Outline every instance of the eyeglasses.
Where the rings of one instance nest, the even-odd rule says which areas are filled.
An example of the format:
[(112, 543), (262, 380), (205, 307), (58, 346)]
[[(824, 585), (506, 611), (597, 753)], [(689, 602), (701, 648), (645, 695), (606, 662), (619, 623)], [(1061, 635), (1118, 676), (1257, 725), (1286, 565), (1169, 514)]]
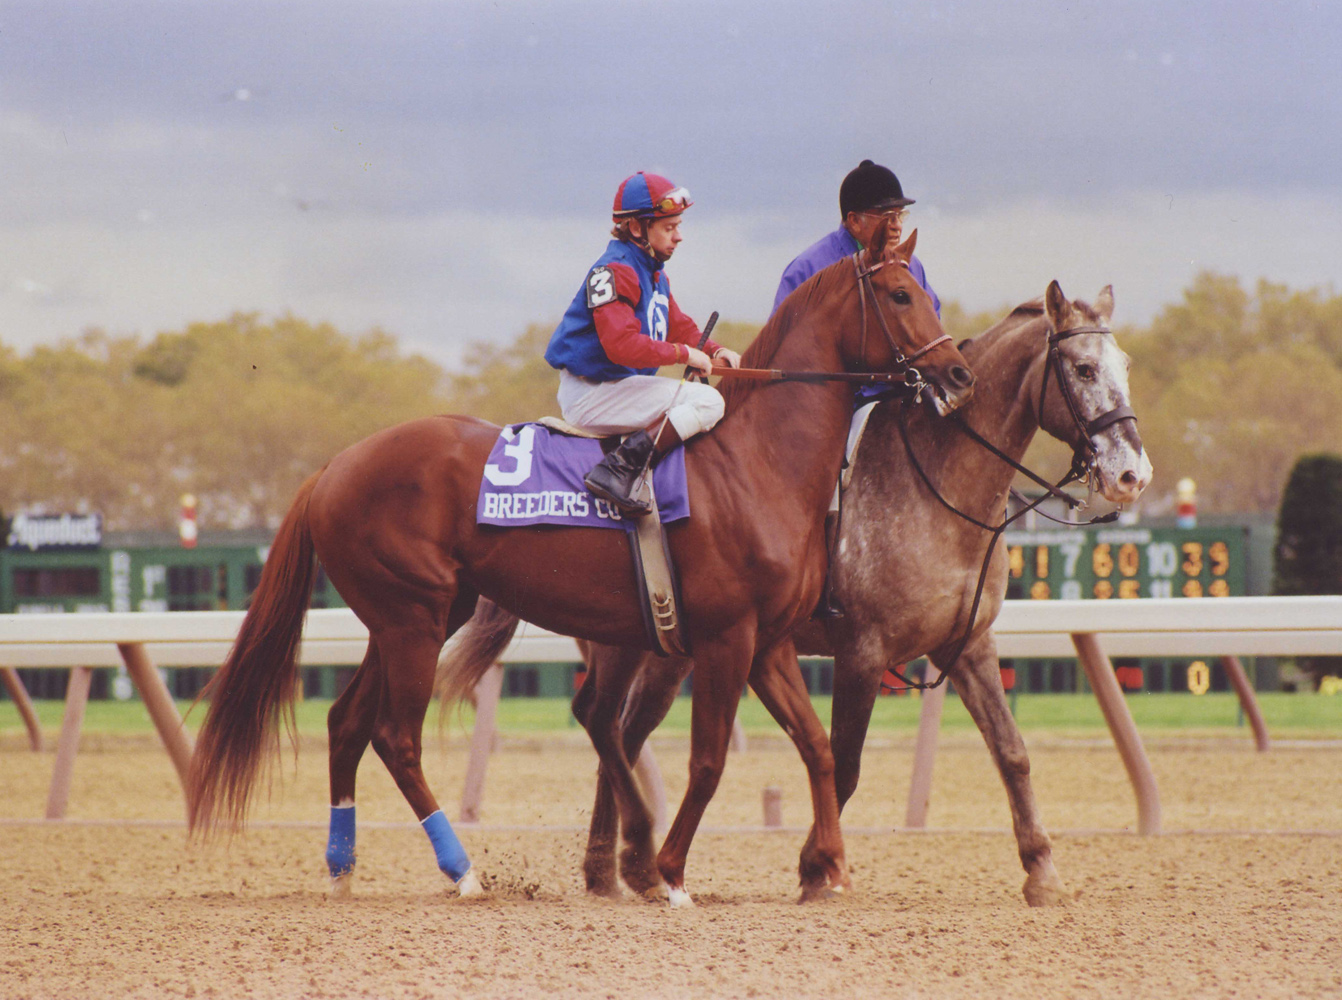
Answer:
[(679, 210), (683, 210), (693, 204), (688, 190), (682, 187), (677, 187), (669, 192), (653, 204), (653, 210), (659, 213), (669, 214)]
[(906, 220), (909, 214), (908, 208), (898, 208), (884, 211), (870, 211), (858, 213), (864, 215), (879, 218), (886, 218), (893, 222), (902, 222)]

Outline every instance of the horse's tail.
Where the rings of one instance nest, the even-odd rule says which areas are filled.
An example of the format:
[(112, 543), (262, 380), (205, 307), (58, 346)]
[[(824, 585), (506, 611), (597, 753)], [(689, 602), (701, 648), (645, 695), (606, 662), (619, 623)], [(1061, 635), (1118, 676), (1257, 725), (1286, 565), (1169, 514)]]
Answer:
[(437, 670), (436, 686), (444, 711), (452, 704), (471, 699), (476, 685), (491, 666), (496, 663), (511, 641), (519, 624), (518, 617), (486, 599), (480, 598), (474, 615), (459, 631), (440, 657)]
[(268, 749), (278, 752), (280, 719), (296, 742), (295, 701), (298, 653), (302, 629), (316, 575), (314, 548), (308, 520), (309, 501), (320, 472), (303, 483), (271, 546), (257, 587), (231, 652), (199, 697), (209, 699), (209, 706), (191, 761), (187, 783), (189, 831), (207, 836), (221, 826), (236, 832), (245, 821), (251, 795)]

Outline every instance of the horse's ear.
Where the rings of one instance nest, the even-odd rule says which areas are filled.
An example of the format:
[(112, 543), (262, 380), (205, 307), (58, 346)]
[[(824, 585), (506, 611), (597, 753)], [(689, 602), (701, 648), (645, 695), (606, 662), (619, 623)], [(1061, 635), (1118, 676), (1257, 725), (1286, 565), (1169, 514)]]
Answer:
[(1098, 295), (1095, 304), (1096, 311), (1100, 319), (1107, 325), (1111, 319), (1114, 307), (1114, 299), (1112, 285), (1106, 285)]
[(910, 234), (908, 238), (896, 248), (894, 248), (893, 255), (907, 262), (912, 259), (917, 240), (918, 232), (915, 228)]
[(1046, 292), (1045, 301), (1046, 310), (1055, 331), (1061, 331), (1072, 314), (1072, 306), (1065, 296), (1056, 278), (1050, 284)]
[(882, 218), (877, 224), (867, 248), (867, 266), (872, 267), (887, 259), (889, 236), (889, 224), (887, 219)]

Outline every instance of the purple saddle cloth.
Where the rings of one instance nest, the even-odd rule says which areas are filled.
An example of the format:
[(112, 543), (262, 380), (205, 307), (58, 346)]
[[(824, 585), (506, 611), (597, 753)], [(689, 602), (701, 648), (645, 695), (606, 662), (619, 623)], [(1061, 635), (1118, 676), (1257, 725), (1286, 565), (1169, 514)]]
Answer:
[[(502, 527), (540, 524), (634, 529), (633, 519), (623, 517), (617, 509), (588, 492), (582, 478), (604, 457), (599, 440), (556, 434), (544, 425), (524, 423), (504, 427), (495, 443), (485, 468), (477, 505), (477, 523)], [(690, 516), (683, 447), (678, 447), (664, 456), (653, 471), (653, 483), (663, 524)]]

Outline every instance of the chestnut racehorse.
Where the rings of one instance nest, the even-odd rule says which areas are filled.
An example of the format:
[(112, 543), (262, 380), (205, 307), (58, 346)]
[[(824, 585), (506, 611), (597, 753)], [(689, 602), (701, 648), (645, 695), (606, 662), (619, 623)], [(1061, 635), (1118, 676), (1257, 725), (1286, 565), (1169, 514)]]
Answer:
[[(1002, 687), (992, 627), (1006, 592), (1008, 565), (1004, 547), (994, 547), (973, 629), (966, 632), (990, 532), (950, 510), (933, 492), (983, 525), (1000, 525), (1014, 469), (946, 422), (915, 411), (902, 414), (907, 429), (901, 434), (898, 401), (878, 405), (862, 439), (844, 504), (833, 586), (846, 615), (829, 623), (805, 622), (791, 637), (804, 654), (835, 657), (831, 736), (840, 808), (855, 792), (868, 722), (886, 669), (926, 654), (950, 679), (985, 739), (1007, 789), (1029, 905), (1055, 904), (1066, 897), (1030, 785), (1028, 756)], [(974, 399), (957, 416), (1019, 463), (1039, 427), (1072, 447), (1099, 493), (1114, 504), (1134, 502), (1152, 475), (1130, 407), (1126, 358), (1107, 329), (1114, 303), (1107, 286), (1092, 305), (1068, 301), (1055, 281), (1042, 299), (1026, 303), (961, 349), (978, 377)], [(693, 662), (584, 643), (590, 682), (604, 670), (621, 676), (638, 669), (624, 717), (625, 752), (632, 760), (669, 708)], [(602, 895), (617, 891), (612, 847), (617, 819), (608, 787), (599, 786), (584, 868), (589, 891)]]
[[(353, 866), (353, 808), (357, 767), (370, 741), (429, 835), (441, 868), (464, 888), (471, 868), (425, 781), (420, 762), (422, 728), (443, 643), (472, 617), (480, 597), (553, 631), (623, 646), (646, 643), (627, 539), (620, 531), (548, 527), (491, 528), (476, 525), (477, 494), (498, 427), (468, 417), (437, 417), (396, 426), (349, 447), (303, 485), (278, 532), (235, 646), (208, 689), (210, 703), (189, 776), (189, 816), (193, 831), (242, 825), (267, 750), (277, 745), (281, 718), (292, 715), (297, 649), (315, 570), (314, 556), (371, 635), (366, 658), (328, 716), (332, 829), (327, 855), (337, 892), (346, 891)], [(710, 434), (692, 439), (685, 452), (692, 517), (669, 528), (670, 546), (684, 583), (684, 609), (700, 672), (693, 713), (694, 772), (674, 828), (653, 869), (649, 826), (639, 843), (645, 889), (665, 882), (675, 901), (688, 902), (682, 877), (690, 841), (718, 780), (737, 702), (748, 675), (796, 739), (812, 775), (816, 830), (808, 858), (816, 889), (848, 883), (828, 743), (794, 661), (777, 661), (776, 644), (816, 603), (825, 567), (823, 518), (839, 469), (852, 392), (842, 384), (770, 383), (755, 391)], [(911, 356), (945, 411), (967, 399), (974, 379), (941, 330), (929, 300), (907, 269), (913, 238), (887, 255), (883, 230), (866, 254), (817, 273), (767, 325), (751, 350), (757, 362), (810, 371), (902, 371)], [(635, 787), (611, 720), (585, 720), (605, 769), (625, 791)], [(448, 676), (448, 693), (468, 691), (493, 660)]]

